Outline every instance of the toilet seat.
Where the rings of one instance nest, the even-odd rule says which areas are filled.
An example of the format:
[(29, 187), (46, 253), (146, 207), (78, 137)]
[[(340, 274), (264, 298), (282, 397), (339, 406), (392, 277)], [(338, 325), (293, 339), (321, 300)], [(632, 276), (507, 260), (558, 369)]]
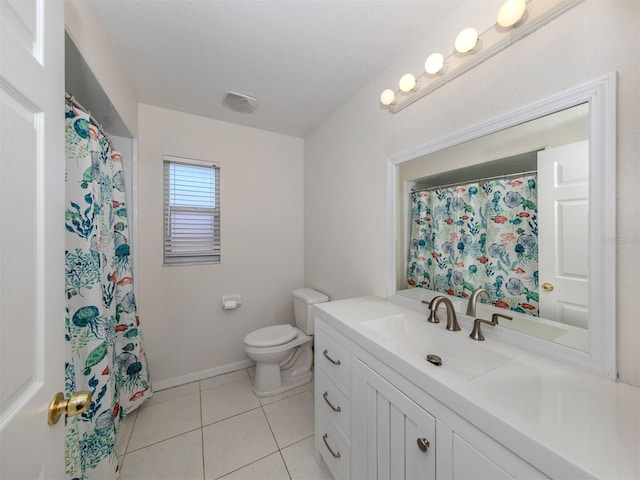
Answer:
[(295, 339), (298, 334), (299, 330), (288, 324), (281, 324), (262, 328), (254, 331), (248, 334), (244, 337), (244, 343), (246, 346), (259, 348), (272, 347), (285, 344)]

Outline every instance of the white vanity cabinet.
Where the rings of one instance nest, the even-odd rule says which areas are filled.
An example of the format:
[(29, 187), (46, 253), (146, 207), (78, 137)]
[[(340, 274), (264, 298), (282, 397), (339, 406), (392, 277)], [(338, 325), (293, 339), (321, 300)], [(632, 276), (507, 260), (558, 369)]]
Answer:
[(519, 478), (534, 479), (548, 478), (502, 445), (489, 437), (415, 385), (316, 316), (315, 345), (316, 376), (315, 381), (315, 442), (316, 458), (324, 469), (335, 479), (402, 479), (495, 480)]

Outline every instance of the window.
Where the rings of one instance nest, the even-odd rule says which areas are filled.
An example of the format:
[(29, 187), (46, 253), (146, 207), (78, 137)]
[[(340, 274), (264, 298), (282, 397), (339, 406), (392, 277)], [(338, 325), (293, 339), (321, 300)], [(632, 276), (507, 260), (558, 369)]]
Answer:
[(220, 177), (220, 166), (216, 163), (164, 155), (164, 265), (203, 263), (220, 263), (220, 197), (219, 193)]

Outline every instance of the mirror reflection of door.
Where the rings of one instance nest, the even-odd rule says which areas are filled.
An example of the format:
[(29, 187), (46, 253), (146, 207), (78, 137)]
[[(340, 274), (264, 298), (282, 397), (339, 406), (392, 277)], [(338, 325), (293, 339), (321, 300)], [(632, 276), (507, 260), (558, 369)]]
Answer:
[(588, 140), (575, 143), (561, 146), (538, 152), (539, 201), (538, 205), (539, 245), (539, 279), (540, 317), (549, 319), (582, 328), (588, 328), (588, 259), (589, 149)]

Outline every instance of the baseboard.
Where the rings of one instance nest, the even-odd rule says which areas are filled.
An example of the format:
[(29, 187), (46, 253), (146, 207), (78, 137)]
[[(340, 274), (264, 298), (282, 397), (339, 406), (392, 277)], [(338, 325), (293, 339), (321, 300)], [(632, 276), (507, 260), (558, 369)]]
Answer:
[(159, 381), (154, 381), (152, 384), (153, 391), (158, 391), (170, 388), (216, 376), (246, 368), (253, 366), (255, 362), (249, 359), (200, 371)]

